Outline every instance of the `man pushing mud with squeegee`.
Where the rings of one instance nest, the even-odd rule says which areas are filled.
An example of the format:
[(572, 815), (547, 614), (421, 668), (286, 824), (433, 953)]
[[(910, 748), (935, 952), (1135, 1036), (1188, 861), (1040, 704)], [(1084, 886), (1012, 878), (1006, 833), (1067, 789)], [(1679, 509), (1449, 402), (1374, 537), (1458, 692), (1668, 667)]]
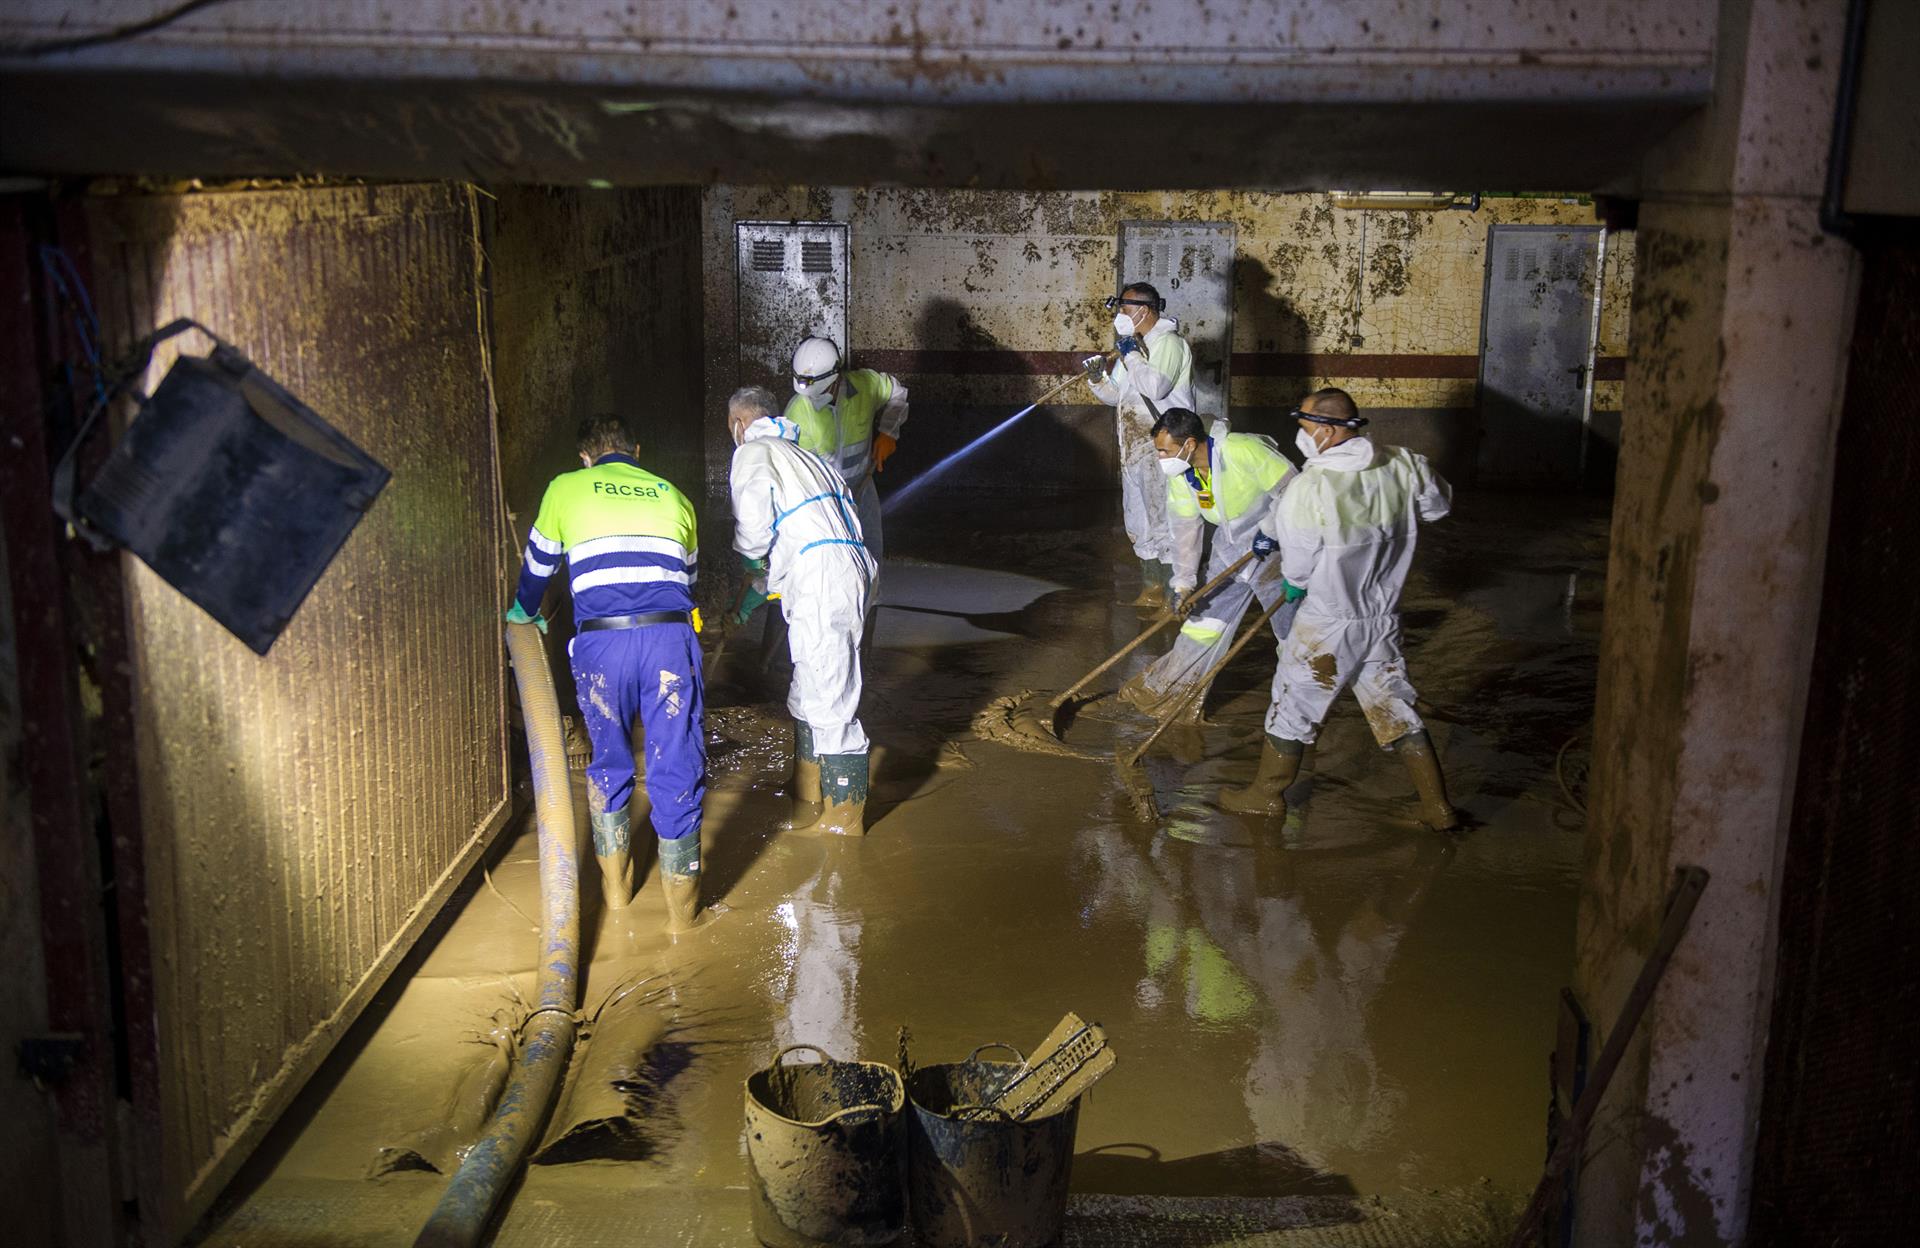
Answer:
[[(1227, 420), (1216, 420), (1209, 430), (1194, 411), (1173, 407), (1151, 429), (1173, 537), (1172, 606), (1186, 608), (1186, 619), (1171, 650), (1121, 688), (1121, 699), (1158, 720), (1182, 711), (1195, 719), (1200, 715), (1207, 683), (1233, 647), (1239, 622), (1256, 597), (1263, 608), (1277, 607), (1270, 617), (1275, 636), (1284, 641), (1297, 608), (1298, 589), (1289, 589), (1267, 560), (1279, 547), (1264, 529), (1274, 504), (1294, 479), (1291, 465), (1271, 439), (1261, 435), (1230, 432)], [(1209, 581), (1226, 574), (1239, 562), (1241, 569), (1202, 600), (1181, 601), (1195, 592), (1208, 525), (1215, 527), (1207, 569)]]

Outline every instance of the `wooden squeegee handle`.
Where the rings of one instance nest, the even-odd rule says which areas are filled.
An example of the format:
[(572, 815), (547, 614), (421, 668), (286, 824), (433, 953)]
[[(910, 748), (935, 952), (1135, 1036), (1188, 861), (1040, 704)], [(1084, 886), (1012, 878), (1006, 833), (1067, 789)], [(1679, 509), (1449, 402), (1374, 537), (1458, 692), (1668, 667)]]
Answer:
[[(1186, 618), (1187, 612), (1163, 608), (1157, 618), (1139, 635), (1048, 703), (1050, 710), (1057, 710), (1090, 683), (1101, 676), (1170, 623)], [(1249, 551), (1187, 598), (1189, 602), (1199, 600), (1223, 584), (1255, 557)]]
[(1153, 731), (1128, 759), (1128, 767), (1137, 766), (1140, 759), (1197, 696), (1201, 696), (1219, 674), (1253, 639), (1277, 611), (1288, 603), (1283, 594), (1256, 619), (1252, 627), (1237, 640), (1222, 659), (1208, 671), (1160, 722)]

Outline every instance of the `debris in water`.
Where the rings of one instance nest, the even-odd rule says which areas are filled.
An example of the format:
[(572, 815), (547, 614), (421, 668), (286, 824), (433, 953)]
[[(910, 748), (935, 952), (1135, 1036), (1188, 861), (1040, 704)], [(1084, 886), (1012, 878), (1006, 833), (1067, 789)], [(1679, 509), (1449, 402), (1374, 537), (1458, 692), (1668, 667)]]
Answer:
[(1088, 1023), (1070, 1011), (1006, 1083), (978, 1108), (961, 1115), (969, 1118), (982, 1116), (983, 1111), (997, 1111), (1017, 1121), (1046, 1116), (1069, 1106), (1115, 1067), (1117, 1060), (1099, 1023)]

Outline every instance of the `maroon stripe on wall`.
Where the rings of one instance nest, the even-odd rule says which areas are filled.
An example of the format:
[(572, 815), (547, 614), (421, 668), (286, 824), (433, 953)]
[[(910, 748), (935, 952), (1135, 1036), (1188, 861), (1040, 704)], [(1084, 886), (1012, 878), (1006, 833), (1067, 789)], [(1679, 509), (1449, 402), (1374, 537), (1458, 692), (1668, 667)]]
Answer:
[[(1234, 375), (1248, 377), (1313, 378), (1376, 378), (1477, 379), (1480, 357), (1469, 354), (1396, 354), (1235, 352), (1230, 363)], [(989, 350), (942, 350), (882, 349), (857, 352), (858, 365), (900, 375), (1008, 375), (1065, 376), (1078, 371), (1089, 352)], [(1595, 372), (1596, 380), (1619, 380), (1625, 377), (1625, 357), (1599, 357)]]
[(1239, 376), (1296, 378), (1319, 377), (1420, 378), (1477, 378), (1480, 358), (1476, 355), (1446, 354), (1356, 354), (1234, 353), (1231, 363), (1232, 372)]

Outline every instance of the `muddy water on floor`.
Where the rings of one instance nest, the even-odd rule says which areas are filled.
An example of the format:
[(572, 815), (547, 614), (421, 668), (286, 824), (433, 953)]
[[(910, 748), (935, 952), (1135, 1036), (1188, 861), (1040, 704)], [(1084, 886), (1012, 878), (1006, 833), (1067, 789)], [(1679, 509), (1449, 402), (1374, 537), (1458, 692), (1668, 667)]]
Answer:
[[(1412, 787), (1395, 758), (1379, 752), (1350, 697), (1332, 715), (1280, 829), (1248, 823), (1212, 805), (1214, 790), (1251, 773), (1272, 665), (1272, 643), (1253, 644), (1210, 699), (1208, 725), (1147, 758), (1159, 819), (1137, 819), (1111, 766), (974, 739), (968, 724), (995, 697), (1022, 688), (1059, 689), (1136, 631), (1131, 564), (1114, 544), (1081, 537), (895, 529), (889, 541), (913, 560), (889, 602), (940, 626), (881, 634), (865, 708), (880, 762), (864, 842), (781, 838), (782, 718), (734, 680), (710, 727), (715, 773), (705, 833), (712, 914), (699, 930), (669, 943), (649, 852), (636, 905), (608, 916), (586, 879), (587, 1008), (637, 983), (662, 1024), (647, 1060), (645, 1119), (617, 1161), (533, 1168), (516, 1199), (523, 1205), (745, 1183), (740, 1080), (782, 1046), (805, 1041), (844, 1057), (891, 1059), (903, 1023), (921, 1061), (955, 1060), (986, 1040), (1032, 1045), (1067, 1008), (1104, 1023), (1121, 1061), (1083, 1110), (1073, 1184), (1079, 1191), (1229, 1195), (1383, 1193), (1476, 1185), (1524, 1189), (1540, 1165), (1556, 992), (1570, 971), (1579, 825), (1555, 775), (1555, 756), (1590, 716), (1606, 516), (1482, 498), (1426, 537), (1405, 606), (1409, 665), (1456, 800), (1477, 825), (1459, 838), (1439, 839), (1411, 823)], [(380, 1145), (457, 1087), (500, 1017), (531, 992), (538, 868), (525, 831), (341, 1061), (330, 1084), (287, 1126), (254, 1181), (262, 1195), (289, 1178), (357, 1177)], [(1146, 723), (1096, 703), (1071, 734), (1102, 749), (1144, 736)], [(401, 1175), (409, 1198), (430, 1201), (439, 1179)]]

